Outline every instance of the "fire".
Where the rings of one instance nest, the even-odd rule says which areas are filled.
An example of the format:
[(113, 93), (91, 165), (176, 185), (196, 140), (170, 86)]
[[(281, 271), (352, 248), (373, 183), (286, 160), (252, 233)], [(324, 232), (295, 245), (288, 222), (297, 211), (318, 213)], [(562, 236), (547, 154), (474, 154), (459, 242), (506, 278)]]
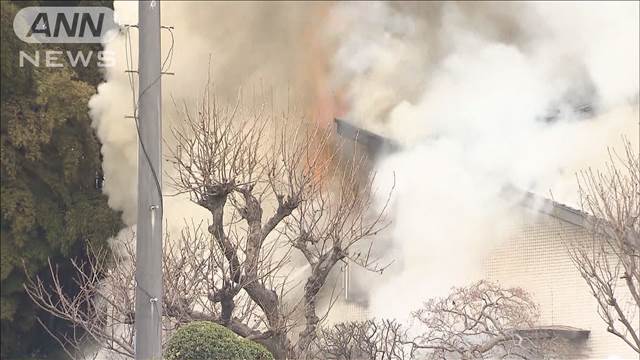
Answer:
[[(334, 46), (324, 41), (322, 32), (333, 3), (324, 3), (319, 8), (315, 17), (310, 22), (302, 36), (302, 40), (306, 45), (304, 64), (308, 65), (299, 70), (304, 74), (299, 74), (299, 78), (308, 81), (307, 85), (311, 90), (312, 97), (307, 103), (308, 107), (305, 112), (309, 115), (309, 129), (317, 129), (321, 133), (333, 130), (333, 119), (347, 113), (347, 107), (343, 97), (344, 89), (333, 89), (330, 79), (330, 61)], [(316, 161), (307, 165), (315, 181), (321, 184), (327, 182), (330, 174), (335, 167), (332, 163), (336, 150), (336, 144), (330, 138), (328, 144), (323, 136), (312, 139), (311, 148), (320, 152)]]

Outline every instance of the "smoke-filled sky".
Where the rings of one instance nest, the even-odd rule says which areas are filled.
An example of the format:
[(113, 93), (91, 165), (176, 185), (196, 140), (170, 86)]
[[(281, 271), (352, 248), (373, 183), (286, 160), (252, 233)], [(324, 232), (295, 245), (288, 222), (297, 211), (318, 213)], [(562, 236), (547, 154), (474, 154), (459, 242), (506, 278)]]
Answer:
[[(184, 100), (189, 106), (195, 105), (202, 95), (210, 69), (218, 97), (223, 101), (235, 101), (240, 91), (249, 99), (272, 98), (279, 108), (296, 105), (310, 113), (314, 111), (315, 92), (321, 92), (317, 88), (323, 85), (320, 72), (325, 71), (316, 45), (312, 15), (326, 13), (326, 5), (307, 4), (227, 3), (221, 2), (162, 2), (162, 25), (174, 27), (174, 53), (169, 71), (176, 75), (163, 77), (163, 129), (166, 142), (172, 143), (167, 136), (177, 116), (173, 100), (181, 106)], [(133, 121), (123, 117), (133, 113), (130, 85), (125, 71), (125, 37), (106, 44), (106, 50), (115, 52), (119, 61), (116, 67), (107, 69), (107, 82), (100, 86), (90, 105), (97, 132), (103, 144), (105, 179), (105, 191), (110, 197), (111, 206), (124, 212), (125, 223), (134, 224), (136, 215), (136, 186), (137, 138)], [(116, 1), (114, 5), (117, 20), (121, 25), (137, 23), (137, 2)], [(167, 55), (171, 46), (171, 36), (167, 30), (163, 30), (163, 56)], [(137, 59), (137, 29), (131, 31), (133, 57)], [(172, 212), (170, 205), (166, 211)]]
[[(370, 292), (371, 311), (376, 315), (401, 315), (425, 299), (470, 280), (484, 251), (508, 235), (510, 202), (499, 195), (506, 185), (547, 195), (552, 190), (556, 198), (572, 204), (575, 200), (575, 171), (585, 166), (601, 166), (608, 146), (620, 145), (623, 134), (638, 148), (639, 13), (638, 2), (574, 2), (364, 3), (235, 3), (195, 2), (162, 2), (162, 24), (175, 27), (175, 50), (171, 70), (177, 75), (163, 78), (164, 128), (166, 134), (175, 116), (171, 98), (194, 103), (205, 85), (211, 55), (211, 70), (217, 91), (223, 99), (233, 100), (238, 92), (272, 94), (274, 107), (295, 106), (308, 115), (309, 123), (329, 125), (333, 116), (344, 116), (363, 127), (395, 139), (405, 145), (404, 151), (382, 158), (377, 165), (379, 188), (389, 188), (395, 179), (390, 247), (384, 250), (398, 262)], [(118, 67), (107, 70), (107, 81), (90, 103), (96, 130), (103, 144), (105, 187), (112, 207), (124, 211), (124, 220), (135, 225), (137, 143), (134, 123), (123, 116), (132, 114), (130, 87), (124, 71), (124, 40), (109, 43), (106, 48), (118, 54)], [(167, 198), (165, 212), (171, 225), (179, 226), (183, 216), (202, 216), (202, 212), (182, 198)], [(114, 3), (121, 24), (136, 23), (137, 3), (124, 1)], [(163, 52), (169, 51), (169, 35), (163, 32)], [(393, 309), (387, 305), (391, 295), (395, 300)], [(134, 54), (138, 38), (133, 36)]]

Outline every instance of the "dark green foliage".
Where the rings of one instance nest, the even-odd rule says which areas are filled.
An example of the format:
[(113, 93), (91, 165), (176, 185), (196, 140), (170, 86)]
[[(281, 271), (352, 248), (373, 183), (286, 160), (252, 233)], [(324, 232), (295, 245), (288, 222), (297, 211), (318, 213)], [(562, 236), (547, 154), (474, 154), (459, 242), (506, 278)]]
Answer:
[(166, 360), (216, 360), (220, 359), (229, 360), (270, 360), (274, 359), (272, 354), (261, 345), (252, 341), (239, 337), (230, 330), (213, 322), (199, 321), (193, 322), (178, 329), (169, 340), (165, 352), (164, 356)]
[[(97, 248), (105, 246), (108, 238), (116, 234), (121, 227), (120, 215), (108, 207), (106, 198), (95, 186), (96, 173), (101, 172), (100, 145), (91, 127), (87, 104), (102, 76), (96, 66), (54, 68), (36, 67), (30, 64), (19, 67), (19, 51), (52, 50), (100, 50), (100, 45), (74, 45), (28, 44), (19, 40), (12, 31), (13, 18), (21, 6), (37, 6), (39, 1), (23, 2), (9, 2), (1, 1), (1, 32), (2, 50), (0, 59), (2, 95), (0, 113), (1, 178), (0, 277), (2, 289), (0, 313), (2, 336), (1, 358), (6, 359), (23, 359), (32, 354), (45, 353), (55, 345), (35, 321), (36, 315), (56, 331), (64, 331), (65, 324), (36, 309), (24, 292), (25, 267), (29, 273), (42, 275), (44, 282), (48, 281), (47, 258), (59, 265), (59, 272), (64, 280), (72, 272), (70, 258), (84, 258), (87, 241)], [(70, 282), (64, 286), (70, 293), (74, 293), (74, 284)]]

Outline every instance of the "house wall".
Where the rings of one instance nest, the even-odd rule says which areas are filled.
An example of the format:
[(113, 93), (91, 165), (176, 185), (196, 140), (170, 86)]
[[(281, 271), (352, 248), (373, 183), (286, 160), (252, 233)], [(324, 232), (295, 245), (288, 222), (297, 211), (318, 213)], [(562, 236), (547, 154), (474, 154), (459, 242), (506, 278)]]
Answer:
[(584, 229), (544, 214), (534, 213), (523, 210), (511, 237), (492, 251), (490, 257), (485, 261), (486, 279), (496, 281), (507, 287), (521, 287), (528, 290), (540, 308), (540, 325), (562, 325), (575, 327), (592, 331), (588, 339), (581, 347), (583, 352), (574, 356), (579, 359), (640, 359), (638, 355), (620, 339), (607, 332), (603, 321), (597, 314), (597, 304), (585, 283), (571, 261), (563, 244), (563, 239), (586, 239), (588, 235)]

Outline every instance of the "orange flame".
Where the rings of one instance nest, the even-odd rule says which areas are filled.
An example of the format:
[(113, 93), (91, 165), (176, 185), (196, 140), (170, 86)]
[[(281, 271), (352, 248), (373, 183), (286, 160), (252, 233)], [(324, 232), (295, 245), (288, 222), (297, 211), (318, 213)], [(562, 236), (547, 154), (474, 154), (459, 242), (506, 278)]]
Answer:
[[(334, 89), (331, 84), (330, 77), (330, 62), (333, 51), (332, 46), (323, 40), (322, 32), (333, 3), (323, 3), (316, 12), (317, 16), (312, 19), (302, 36), (302, 40), (307, 46), (304, 61), (305, 65), (301, 70), (305, 74), (300, 74), (300, 78), (307, 82), (306, 86), (313, 95), (308, 104), (308, 112), (311, 120), (309, 126), (312, 128), (317, 127), (322, 131), (332, 131), (334, 118), (343, 115), (348, 111), (343, 95), (343, 89)], [(325, 183), (328, 179), (332, 164), (327, 165), (336, 150), (335, 143), (331, 143), (321, 146), (319, 138), (314, 140), (318, 143), (310, 145), (321, 152), (318, 163), (325, 165), (317, 166), (310, 166), (314, 179), (319, 183)]]

